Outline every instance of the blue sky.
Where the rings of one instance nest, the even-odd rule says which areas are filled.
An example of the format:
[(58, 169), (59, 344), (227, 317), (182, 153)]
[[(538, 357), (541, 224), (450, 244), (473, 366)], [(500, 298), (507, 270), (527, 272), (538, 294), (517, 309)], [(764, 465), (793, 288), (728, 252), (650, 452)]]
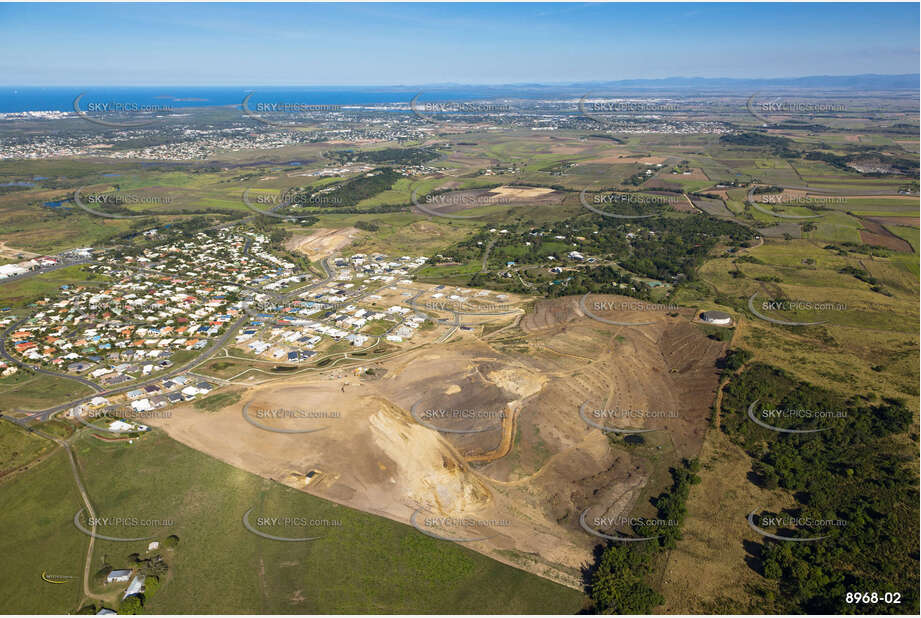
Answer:
[(775, 77), (919, 72), (919, 3), (879, 4), (464, 4), (13, 4), (0, 4), (0, 82), (6, 85), (408, 85), (450, 82), (481, 84), (536, 82), (546, 83), (669, 77)]

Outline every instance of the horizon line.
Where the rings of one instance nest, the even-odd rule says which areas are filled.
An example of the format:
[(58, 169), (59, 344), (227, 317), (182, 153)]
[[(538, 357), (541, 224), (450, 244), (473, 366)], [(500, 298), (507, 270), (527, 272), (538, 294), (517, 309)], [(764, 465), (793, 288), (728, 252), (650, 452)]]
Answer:
[(400, 83), (354, 83), (320, 84), (290, 83), (259, 84), (247, 83), (215, 83), (205, 84), (183, 83), (111, 84), (64, 83), (46, 84), (10, 83), (0, 84), (3, 88), (50, 88), (111, 87), (134, 88), (200, 87), (255, 88), (280, 87), (319, 88), (408, 88), (431, 87), (472, 87), (476, 86), (497, 87), (501, 86), (512, 87), (534, 86), (555, 87), (594, 84), (611, 84), (629, 82), (664, 82), (672, 80), (716, 80), (744, 82), (749, 81), (794, 80), (833, 78), (901, 78), (914, 77), (921, 80), (921, 73), (859, 73), (857, 74), (822, 74), (761, 77), (734, 77), (720, 76), (710, 77), (677, 75), (659, 78), (646, 78), (642, 77), (613, 79), (579, 80), (560, 82), (523, 81), (515, 82), (456, 82)]

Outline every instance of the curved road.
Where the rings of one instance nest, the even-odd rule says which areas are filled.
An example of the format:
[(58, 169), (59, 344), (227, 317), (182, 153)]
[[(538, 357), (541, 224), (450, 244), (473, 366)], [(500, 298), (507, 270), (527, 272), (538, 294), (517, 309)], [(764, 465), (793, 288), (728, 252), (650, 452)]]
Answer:
[(83, 377), (60, 373), (44, 369), (38, 366), (28, 364), (10, 355), (6, 347), (6, 342), (8, 335), (27, 321), (29, 316), (9, 325), (0, 335), (0, 355), (7, 361), (26, 368), (37, 373), (74, 380), (89, 387), (98, 393), (104, 389), (90, 380)]
[[(219, 349), (223, 347), (251, 315), (247, 310), (235, 321), (230, 324), (223, 334), (214, 340), (195, 357), (182, 365), (144, 381), (121, 387), (104, 391), (101, 387), (93, 385), (97, 393), (30, 414), (23, 420), (47, 420), (56, 413), (86, 402), (97, 396), (105, 397), (122, 393), (137, 389), (161, 380), (168, 379), (186, 371), (206, 360)], [(327, 284), (332, 278), (333, 274), (326, 258), (320, 263), (328, 277), (284, 295), (277, 296), (285, 301), (292, 297), (305, 291)], [(45, 370), (39, 370), (43, 373), (58, 377), (68, 377), (74, 380), (75, 376), (69, 376)], [(2, 335), (5, 340), (6, 332)]]

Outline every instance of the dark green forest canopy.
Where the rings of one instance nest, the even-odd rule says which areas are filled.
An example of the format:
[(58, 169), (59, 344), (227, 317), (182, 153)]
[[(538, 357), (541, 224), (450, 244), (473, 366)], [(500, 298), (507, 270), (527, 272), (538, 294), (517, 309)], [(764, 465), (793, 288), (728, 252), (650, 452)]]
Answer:
[[(850, 613), (857, 610), (844, 599), (847, 592), (901, 592), (901, 604), (864, 607), (861, 611), (904, 613), (918, 612), (918, 480), (910, 466), (904, 438), (912, 422), (912, 414), (902, 401), (836, 393), (802, 382), (783, 370), (756, 363), (728, 382), (722, 403), (722, 430), (752, 457), (752, 480), (765, 488), (782, 488), (791, 492), (797, 503), (786, 515), (846, 523), (809, 532), (829, 536), (817, 542), (798, 543), (766, 540), (759, 546), (764, 576), (779, 581), (786, 612)], [(835, 413), (832, 417), (803, 418), (798, 415), (768, 422), (786, 429), (824, 429), (816, 433), (796, 434), (772, 431), (753, 422), (748, 415), (749, 406), (757, 400), (757, 409), (810, 411), (814, 413)]]

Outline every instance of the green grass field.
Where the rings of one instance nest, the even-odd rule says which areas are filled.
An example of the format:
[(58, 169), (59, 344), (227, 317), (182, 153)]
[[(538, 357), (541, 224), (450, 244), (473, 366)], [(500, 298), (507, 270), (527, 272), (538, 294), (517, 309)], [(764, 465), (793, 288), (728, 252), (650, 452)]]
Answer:
[(910, 243), (915, 253), (919, 251), (919, 229), (916, 227), (911, 227), (896, 225), (887, 225), (887, 228), (894, 234), (902, 238)]
[[(171, 572), (145, 610), (154, 613), (576, 613), (583, 607), (583, 594), (496, 562), (459, 545), (428, 538), (410, 527), (331, 503), (229, 466), (186, 447), (155, 431), (132, 444), (107, 442), (82, 434), (75, 447), (84, 480), (99, 517), (132, 517), (173, 521), (175, 525), (159, 528), (100, 526), (99, 534), (127, 537), (179, 535), (179, 546), (165, 554)], [(5, 611), (66, 613), (78, 609), (79, 583), (39, 586), (41, 571), (81, 576), (88, 538), (75, 529), (71, 519), (82, 506), (64, 452), (59, 452), (4, 487), (6, 508), (0, 510), (0, 524), (6, 532), (0, 539), (2, 553), (22, 557), (0, 566), (0, 603)], [(289, 543), (257, 537), (242, 526), (242, 515), (252, 507), (251, 523), (257, 516), (296, 517), (339, 522), (338, 526), (264, 528), (267, 533), (288, 537), (321, 536), (321, 540)], [(97, 541), (93, 559), (93, 573), (107, 563), (117, 568), (126, 566), (130, 553), (145, 553), (147, 542)]]
[(106, 282), (107, 278), (82, 270), (82, 266), (69, 266), (54, 271), (0, 284), (0, 308), (20, 308), (46, 296), (55, 296), (61, 286), (66, 284), (70, 285), (88, 282)]
[[(0, 511), (0, 525), (5, 532), (0, 537), (0, 555), (16, 558), (4, 560), (0, 569), (0, 605), (5, 613), (72, 613), (76, 611), (82, 597), (82, 574), (88, 538), (75, 530), (72, 519), (82, 503), (75, 485), (66, 453), (59, 448), (54, 454), (31, 469), (2, 483), (4, 495), (3, 507)], [(76, 578), (61, 584), (45, 583), (41, 577), (43, 572)]]
[(36, 459), (55, 446), (47, 440), (37, 436), (9, 422), (0, 421), (0, 478), (22, 466)]
[(15, 383), (5, 389), (0, 382), (0, 397), (2, 395), (3, 409), (7, 411), (24, 410), (40, 410), (67, 401), (91, 395), (93, 391), (87, 386), (73, 380), (40, 374), (35, 374), (32, 378)]
[[(785, 367), (818, 384), (844, 392), (858, 392), (870, 397), (905, 397), (916, 409), (918, 392), (917, 333), (918, 255), (893, 254), (889, 257), (873, 258), (860, 254), (838, 255), (835, 250), (824, 249), (825, 241), (794, 240), (790, 241), (769, 240), (763, 245), (746, 252), (764, 263), (733, 263), (729, 257), (709, 261), (701, 270), (701, 277), (717, 295), (732, 302), (731, 308), (745, 316), (737, 344), (753, 353), (756, 359)], [(757, 290), (761, 297), (844, 304), (847, 310), (827, 312), (818, 317), (816, 312), (778, 314), (773, 317), (795, 321), (829, 320), (825, 325), (807, 327), (791, 327), (775, 325), (749, 315), (746, 303), (749, 296)], [(845, 266), (863, 269), (877, 279), (890, 296), (871, 291), (870, 285), (850, 275), (838, 272)], [(781, 283), (761, 283), (755, 277), (779, 277)], [(745, 276), (741, 278), (729, 275), (737, 267)]]

